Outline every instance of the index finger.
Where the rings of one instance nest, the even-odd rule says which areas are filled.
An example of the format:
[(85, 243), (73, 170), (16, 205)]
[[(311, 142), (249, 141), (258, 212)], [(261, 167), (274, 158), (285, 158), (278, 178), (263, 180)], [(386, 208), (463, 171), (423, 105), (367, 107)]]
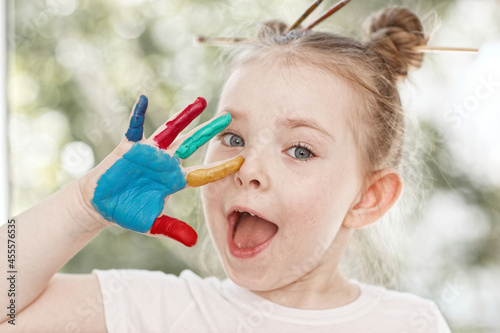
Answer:
[(163, 149), (167, 149), (175, 139), (181, 131), (185, 129), (191, 122), (203, 112), (207, 105), (206, 100), (202, 97), (198, 97), (193, 103), (189, 105), (173, 119), (168, 121), (165, 129), (153, 138), (159, 148)]

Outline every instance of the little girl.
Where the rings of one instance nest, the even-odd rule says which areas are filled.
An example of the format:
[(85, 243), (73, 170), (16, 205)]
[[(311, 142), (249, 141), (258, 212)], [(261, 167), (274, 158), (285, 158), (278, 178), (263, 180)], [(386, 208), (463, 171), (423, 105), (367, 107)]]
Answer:
[[(418, 332), (450, 332), (435, 303), (411, 294), (398, 292), (346, 278), (339, 269), (340, 261), (353, 233), (378, 221), (398, 200), (403, 186), (398, 167), (401, 157), (404, 133), (404, 117), (396, 85), (407, 76), (408, 70), (421, 66), (422, 56), (414, 48), (427, 43), (420, 20), (405, 8), (388, 8), (374, 15), (367, 24), (366, 40), (362, 42), (336, 34), (297, 30), (286, 33), (284, 24), (275, 22), (265, 25), (257, 40), (246, 43), (247, 48), (234, 61), (222, 93), (216, 119), (176, 139), (177, 134), (205, 108), (205, 100), (199, 99), (160, 128), (148, 139), (143, 138), (142, 127), (148, 100), (142, 95), (134, 109), (128, 131), (119, 146), (94, 169), (85, 176), (14, 219), (19, 237), (17, 318), (15, 326), (3, 322), (2, 331), (45, 332)], [(186, 270), (179, 277), (162, 273), (132, 270), (95, 271), (88, 275), (64, 275), (55, 273), (97, 234), (113, 222), (125, 228), (151, 235), (166, 235), (192, 247), (196, 242), (196, 233), (185, 223), (161, 214), (165, 198), (183, 188), (200, 185), (207, 226), (229, 279), (202, 278)], [(206, 156), (207, 167), (183, 168), (180, 163), (211, 137)], [(6, 280), (2, 279), (2, 290), (7, 290)]]

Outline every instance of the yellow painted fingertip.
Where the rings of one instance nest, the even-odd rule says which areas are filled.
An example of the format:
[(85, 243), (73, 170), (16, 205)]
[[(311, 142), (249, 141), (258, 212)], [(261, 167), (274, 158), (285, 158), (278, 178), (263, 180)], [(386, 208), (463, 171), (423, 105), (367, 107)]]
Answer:
[(221, 179), (229, 175), (234, 173), (239, 170), (244, 160), (243, 156), (239, 156), (234, 159), (225, 163), (211, 168), (205, 169), (201, 169), (193, 171), (188, 174), (186, 178), (187, 185), (194, 187), (198, 187)]

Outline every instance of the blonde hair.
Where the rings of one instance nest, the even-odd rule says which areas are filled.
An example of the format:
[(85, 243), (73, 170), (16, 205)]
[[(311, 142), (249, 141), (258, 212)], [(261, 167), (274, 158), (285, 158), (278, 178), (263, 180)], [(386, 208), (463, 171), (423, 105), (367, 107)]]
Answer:
[[(348, 122), (357, 143), (364, 178), (375, 171), (389, 167), (400, 169), (404, 146), (405, 128), (405, 119), (398, 90), (398, 83), (406, 78), (409, 70), (420, 68), (424, 56), (414, 48), (428, 43), (428, 39), (425, 35), (423, 26), (419, 18), (409, 9), (398, 7), (389, 7), (370, 16), (363, 26), (364, 33), (361, 41), (334, 33), (310, 31), (293, 30), (284, 35), (286, 25), (279, 21), (266, 22), (261, 29), (256, 40), (247, 44), (248, 48), (240, 49), (232, 65), (233, 69), (250, 62), (274, 59), (286, 64), (303, 63), (328, 71), (343, 78), (360, 96), (361, 104), (350, 112)], [(357, 231), (351, 243), (360, 245), (349, 246), (347, 254), (356, 258), (356, 262), (364, 261), (361, 268), (350, 268), (354, 277), (388, 285), (394, 285), (393, 276), (396, 270), (389, 265), (384, 265), (384, 257), (398, 250), (385, 245), (384, 236), (378, 226)], [(399, 220), (401, 211), (395, 214)]]

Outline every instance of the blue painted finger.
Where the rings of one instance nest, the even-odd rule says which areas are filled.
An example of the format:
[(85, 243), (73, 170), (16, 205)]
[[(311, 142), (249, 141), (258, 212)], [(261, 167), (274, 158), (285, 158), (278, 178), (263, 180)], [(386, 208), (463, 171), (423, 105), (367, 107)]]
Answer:
[(182, 159), (185, 159), (192, 155), (198, 148), (207, 142), (218, 133), (228, 126), (231, 121), (231, 116), (228, 112), (227, 114), (217, 118), (211, 122), (200, 129), (182, 143), (180, 147), (176, 150), (175, 155)]
[(137, 142), (141, 140), (143, 136), (143, 126), (145, 118), (145, 115), (148, 104), (148, 100), (145, 95), (141, 95), (138, 102), (135, 107), (133, 114), (131, 118), (129, 128), (126, 134), (127, 139), (132, 142)]

